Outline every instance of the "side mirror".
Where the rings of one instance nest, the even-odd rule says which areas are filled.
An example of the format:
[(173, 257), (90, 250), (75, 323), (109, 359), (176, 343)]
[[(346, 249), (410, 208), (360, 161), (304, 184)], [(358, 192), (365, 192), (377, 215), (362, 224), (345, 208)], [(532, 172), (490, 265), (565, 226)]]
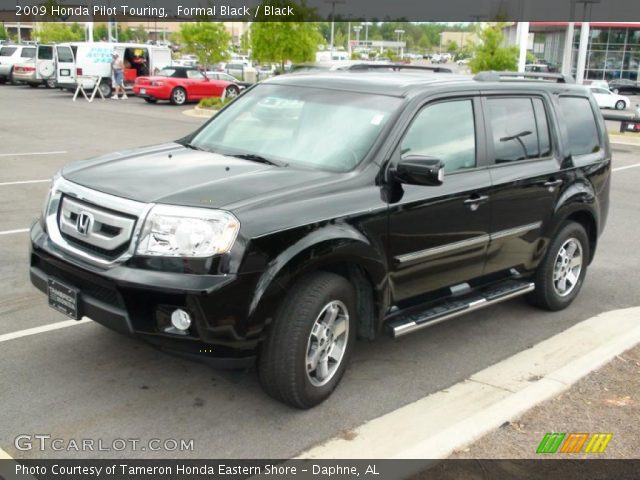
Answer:
[(444, 180), (444, 166), (441, 160), (433, 157), (417, 155), (408, 155), (401, 158), (396, 167), (391, 171), (393, 178), (402, 183), (417, 185), (432, 186), (438, 186), (442, 184)]

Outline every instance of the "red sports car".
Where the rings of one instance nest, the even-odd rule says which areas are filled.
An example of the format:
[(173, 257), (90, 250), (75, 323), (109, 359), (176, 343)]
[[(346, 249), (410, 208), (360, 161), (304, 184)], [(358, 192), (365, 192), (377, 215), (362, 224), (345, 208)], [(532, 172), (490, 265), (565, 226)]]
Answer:
[(190, 101), (197, 101), (205, 97), (224, 97), (231, 98), (237, 96), (240, 91), (239, 86), (231, 82), (220, 80), (208, 79), (206, 75), (197, 69), (188, 67), (167, 67), (159, 71), (156, 75), (147, 77), (137, 77), (133, 89), (135, 95), (140, 96), (150, 103), (154, 103), (160, 100), (167, 100), (176, 105), (182, 105)]

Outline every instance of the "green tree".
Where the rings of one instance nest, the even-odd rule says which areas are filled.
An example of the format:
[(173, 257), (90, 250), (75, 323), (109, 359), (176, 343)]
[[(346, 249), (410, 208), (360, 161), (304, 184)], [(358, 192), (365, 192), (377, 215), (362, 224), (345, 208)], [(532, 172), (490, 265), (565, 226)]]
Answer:
[(8, 32), (7, 31), (4, 25), (4, 23), (3, 23), (1, 24), (0, 25), (0, 40), (5, 40), (9, 38)]
[(46, 43), (56, 43), (72, 41), (79, 41), (84, 40), (84, 33), (81, 29), (73, 28), (63, 23), (45, 22), (46, 23), (41, 23), (38, 29), (35, 33), (35, 37), (39, 42)]
[(508, 71), (509, 70), (517, 70), (518, 51), (517, 47), (502, 47), (503, 40), (502, 27), (501, 23), (493, 26), (488, 26), (478, 33), (479, 42), (474, 48), (474, 57), (469, 63), (470, 68), (473, 73), (488, 70)]
[(222, 22), (214, 22), (202, 21), (204, 22), (186, 23), (181, 24), (179, 34), (186, 53), (191, 53), (197, 56), (199, 62), (206, 67), (212, 64), (226, 60), (230, 57), (228, 52), (231, 39), (230, 35), (226, 30)]
[[(291, 5), (295, 15), (289, 19), (292, 21), (280, 22), (265, 21), (270, 19), (259, 14), (257, 20), (263, 20), (254, 22), (251, 27), (251, 39), (252, 57), (260, 62), (267, 63), (271, 62), (280, 64), (283, 70), (286, 60), (298, 63), (313, 61), (318, 47), (323, 41), (322, 37), (319, 32), (319, 23), (315, 21), (317, 17), (314, 9), (308, 8), (304, 2), (294, 3), (287, 0), (268, 0), (262, 3), (263, 7), (267, 5), (285, 9)], [(264, 7), (259, 10), (264, 13)]]

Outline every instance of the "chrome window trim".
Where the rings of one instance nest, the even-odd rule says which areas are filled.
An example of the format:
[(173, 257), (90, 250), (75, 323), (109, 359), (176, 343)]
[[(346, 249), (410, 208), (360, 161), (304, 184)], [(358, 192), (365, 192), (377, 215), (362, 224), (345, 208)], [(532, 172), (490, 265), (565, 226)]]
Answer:
[(541, 227), (542, 221), (532, 223), (496, 232), (489, 235), (485, 234), (479, 235), (466, 240), (458, 241), (440, 246), (399, 255), (394, 258), (397, 263), (404, 264), (419, 260), (421, 260), (458, 250), (488, 243), (488, 242), (508, 237), (521, 235), (537, 229)]
[[(52, 185), (51, 196), (46, 211), (45, 222), (47, 233), (52, 243), (65, 252), (73, 255), (90, 264), (101, 267), (110, 267), (124, 262), (133, 256), (146, 218), (154, 204), (135, 201), (91, 189), (71, 182), (62, 177), (58, 177)], [(58, 222), (58, 215), (63, 195), (75, 198), (109, 210), (112, 210), (137, 217), (129, 245), (126, 251), (115, 259), (105, 259), (91, 253), (67, 242), (61, 234)], [(64, 258), (53, 249), (50, 253), (62, 258)]]

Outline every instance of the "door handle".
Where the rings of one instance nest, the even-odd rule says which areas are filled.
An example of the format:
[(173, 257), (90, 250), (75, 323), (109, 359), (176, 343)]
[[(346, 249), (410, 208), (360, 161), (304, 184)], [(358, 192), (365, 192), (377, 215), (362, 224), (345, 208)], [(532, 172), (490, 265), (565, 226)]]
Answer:
[(488, 201), (489, 200), (489, 196), (483, 195), (474, 195), (469, 198), (465, 200), (464, 199), (464, 204), (468, 206), (472, 212), (478, 209), (479, 205), (484, 203)]

